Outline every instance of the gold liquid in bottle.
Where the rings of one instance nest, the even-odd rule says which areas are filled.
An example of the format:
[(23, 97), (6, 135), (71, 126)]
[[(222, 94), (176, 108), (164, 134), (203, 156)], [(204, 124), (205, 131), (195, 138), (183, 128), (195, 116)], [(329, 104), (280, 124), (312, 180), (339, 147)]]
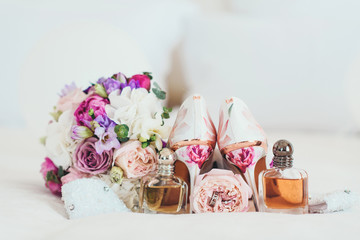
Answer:
[(145, 196), (144, 195), (147, 206), (150, 210), (155, 211), (170, 213), (174, 213), (180, 211), (182, 203), (182, 201), (181, 197), (183, 194), (183, 189), (180, 184), (175, 186), (166, 186), (168, 187), (160, 186), (154, 186), (148, 187)]
[(188, 210), (187, 206), (188, 190), (186, 182), (180, 178), (174, 176), (174, 163), (176, 160), (176, 153), (166, 147), (159, 153), (158, 162), (159, 160), (158, 172), (156, 175), (143, 177), (141, 182), (140, 197), (140, 210), (145, 212), (164, 213), (186, 213)]

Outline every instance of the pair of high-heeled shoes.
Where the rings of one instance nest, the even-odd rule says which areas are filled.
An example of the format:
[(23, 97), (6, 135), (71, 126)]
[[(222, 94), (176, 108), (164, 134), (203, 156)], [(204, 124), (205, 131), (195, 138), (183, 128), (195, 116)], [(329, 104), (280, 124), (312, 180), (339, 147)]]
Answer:
[(235, 166), (238, 171), (244, 178), (253, 191), (253, 197), (255, 209), (258, 210), (257, 176), (260, 171), (265, 169), (265, 159), (267, 151), (267, 140), (264, 131), (254, 118), (245, 103), (238, 98), (234, 97), (225, 100), (220, 107), (219, 124), (217, 131), (207, 109), (205, 99), (199, 95), (195, 95), (186, 99), (180, 108), (176, 119), (168, 140), (168, 146), (176, 152), (179, 160), (185, 163), (189, 171), (190, 179), (190, 192), (193, 189), (196, 178), (199, 174), (204, 163), (212, 158), (217, 142), (217, 144), (224, 161), (230, 168)]

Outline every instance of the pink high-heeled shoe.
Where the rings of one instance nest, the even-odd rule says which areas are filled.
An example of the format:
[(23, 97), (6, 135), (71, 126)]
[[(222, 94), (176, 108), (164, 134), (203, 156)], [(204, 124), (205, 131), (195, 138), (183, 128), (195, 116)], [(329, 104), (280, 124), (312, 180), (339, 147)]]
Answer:
[(168, 144), (170, 148), (176, 152), (178, 159), (184, 162), (189, 170), (190, 178), (190, 194), (194, 187), (195, 178), (199, 175), (201, 168), (205, 161), (209, 160), (212, 156), (216, 143), (216, 129), (209, 115), (204, 98), (198, 94), (187, 98), (180, 107), (176, 120), (169, 137)]
[(265, 163), (265, 158), (267, 151), (267, 138), (261, 126), (256, 121), (245, 103), (241, 100), (235, 97), (232, 97), (224, 101), (220, 109), (220, 115), (217, 139), (218, 146), (223, 157), (231, 164), (235, 165), (243, 174), (248, 184), (253, 191), (253, 197), (255, 209), (258, 211), (257, 173), (255, 173), (256, 165), (261, 161), (262, 168), (266, 168)]

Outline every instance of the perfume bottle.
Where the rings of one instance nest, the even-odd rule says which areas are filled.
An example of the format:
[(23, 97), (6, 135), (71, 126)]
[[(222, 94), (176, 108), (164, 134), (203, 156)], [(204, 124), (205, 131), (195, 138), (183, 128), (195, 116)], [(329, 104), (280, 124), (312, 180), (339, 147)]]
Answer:
[(291, 143), (286, 140), (279, 140), (274, 144), (273, 149), (274, 158), (273, 159), (273, 168), (262, 171), (259, 176), (259, 187), (260, 211), (269, 212), (299, 214), (303, 214), (308, 212), (308, 176), (305, 170), (293, 168), (293, 147)]
[(177, 158), (175, 152), (168, 148), (163, 148), (158, 155), (158, 171), (156, 175), (145, 176), (141, 181), (140, 198), (140, 208), (143, 212), (158, 213), (186, 213), (187, 209), (188, 187), (185, 181), (180, 178), (174, 176), (174, 164)]

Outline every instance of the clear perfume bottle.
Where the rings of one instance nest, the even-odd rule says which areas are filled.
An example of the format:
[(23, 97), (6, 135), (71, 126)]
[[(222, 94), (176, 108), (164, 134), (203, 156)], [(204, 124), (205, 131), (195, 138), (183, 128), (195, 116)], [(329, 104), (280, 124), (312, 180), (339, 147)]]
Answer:
[(167, 148), (163, 148), (158, 155), (158, 171), (156, 175), (145, 176), (141, 181), (140, 198), (140, 208), (143, 212), (164, 213), (186, 213), (187, 209), (188, 187), (185, 181), (180, 178), (174, 176), (174, 164), (177, 158), (175, 152)]
[(273, 161), (273, 168), (262, 171), (259, 176), (259, 189), (260, 211), (269, 212), (299, 214), (303, 214), (308, 212), (308, 176), (305, 170), (293, 168), (293, 147), (291, 143), (286, 140), (279, 140), (274, 144), (273, 149), (274, 156)]

